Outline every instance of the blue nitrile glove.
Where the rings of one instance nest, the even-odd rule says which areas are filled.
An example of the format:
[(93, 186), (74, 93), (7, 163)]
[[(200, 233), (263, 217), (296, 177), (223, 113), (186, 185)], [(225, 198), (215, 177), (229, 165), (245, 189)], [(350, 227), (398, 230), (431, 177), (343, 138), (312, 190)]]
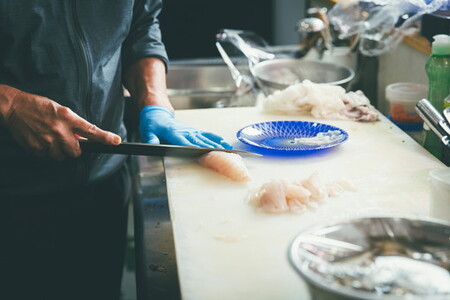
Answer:
[(233, 147), (226, 142), (223, 138), (215, 134), (208, 132), (204, 132), (185, 125), (174, 118), (174, 114), (168, 110), (158, 105), (150, 105), (143, 108), (140, 113), (140, 136), (143, 143), (158, 144), (162, 141), (173, 145), (194, 146), (213, 148), (231, 149)]

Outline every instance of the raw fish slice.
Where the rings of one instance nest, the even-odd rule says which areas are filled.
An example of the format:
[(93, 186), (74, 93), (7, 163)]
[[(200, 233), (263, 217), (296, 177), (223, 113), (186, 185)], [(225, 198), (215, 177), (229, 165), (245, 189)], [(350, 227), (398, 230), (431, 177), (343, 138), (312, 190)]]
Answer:
[(303, 187), (311, 192), (311, 197), (309, 197), (313, 200), (320, 201), (325, 199), (328, 198), (328, 194), (326, 189), (324, 185), (322, 184), (320, 179), (317, 173), (313, 173), (309, 178), (300, 182), (301, 186), (303, 186)]
[(237, 154), (233, 153), (229, 153), (218, 151), (212, 151), (204, 155), (199, 158), (198, 161), (203, 167), (209, 168), (235, 181), (240, 182), (245, 182), (250, 180), (249, 172), (241, 156)]
[(311, 194), (311, 192), (303, 187), (292, 183), (288, 184), (287, 183), (286, 201), (290, 209), (295, 212), (300, 212), (306, 210)]
[(325, 186), (330, 197), (336, 197), (346, 191), (351, 191), (353, 192), (357, 190), (353, 183), (346, 180), (338, 180), (340, 181), (336, 181), (329, 183), (328, 182)]
[(285, 212), (289, 210), (286, 200), (286, 184), (282, 181), (272, 181), (264, 184), (261, 188), (261, 192), (259, 196), (259, 203), (258, 207), (260, 207), (263, 211), (271, 213), (280, 213)]
[(309, 202), (309, 198), (311, 194), (309, 191), (301, 186), (282, 180), (272, 180), (272, 181), (264, 183), (258, 191), (250, 196), (249, 203), (267, 213), (282, 213), (290, 211), (298, 213), (303, 211), (307, 208), (306, 204)]
[(335, 182), (331, 183), (329, 183), (325, 185), (326, 190), (329, 197), (336, 197), (342, 194), (345, 190), (343, 186)]
[(320, 180), (318, 173), (313, 173), (310, 177), (304, 180), (293, 182), (285, 180), (273, 180), (265, 183), (258, 189), (253, 189), (250, 194), (247, 203), (267, 213), (279, 213), (290, 212), (299, 213), (304, 211), (308, 208), (314, 208), (319, 205), (319, 201), (330, 197), (334, 197), (338, 196), (345, 191), (355, 191), (356, 187), (350, 182), (346, 180), (340, 180), (324, 184)]
[(374, 121), (378, 120), (378, 114), (375, 108), (370, 104), (370, 100), (365, 96), (363, 92), (359, 90), (355, 92), (350, 92), (342, 96), (341, 95), (341, 99), (345, 105), (345, 115), (350, 119), (356, 121)]
[(353, 192), (357, 191), (357, 188), (354, 183), (348, 180), (343, 179), (335, 182), (339, 184), (347, 191), (349, 191)]

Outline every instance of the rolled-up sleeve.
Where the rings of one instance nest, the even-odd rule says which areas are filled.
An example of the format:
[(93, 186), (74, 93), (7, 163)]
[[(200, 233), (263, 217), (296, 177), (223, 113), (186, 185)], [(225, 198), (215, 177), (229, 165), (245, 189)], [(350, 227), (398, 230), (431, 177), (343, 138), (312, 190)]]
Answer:
[(133, 11), (133, 18), (128, 37), (126, 39), (123, 45), (122, 51), (123, 69), (127, 70), (129, 66), (138, 60), (149, 57), (155, 57), (161, 59), (166, 65), (166, 70), (168, 65), (168, 57), (163, 43), (161, 37), (161, 33), (158, 19), (157, 18), (162, 8), (162, 0), (135, 0)]

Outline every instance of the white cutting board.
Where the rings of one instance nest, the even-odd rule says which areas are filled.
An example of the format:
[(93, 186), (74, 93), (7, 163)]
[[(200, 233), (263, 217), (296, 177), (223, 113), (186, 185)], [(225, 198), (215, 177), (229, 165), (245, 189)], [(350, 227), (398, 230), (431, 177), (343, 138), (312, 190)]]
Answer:
[[(303, 157), (284, 157), (266, 156), (259, 158), (244, 158), (253, 180), (245, 184), (236, 183), (192, 161), (170, 158), (165, 158), (166, 174), (181, 290), (184, 299), (309, 299), (306, 285), (289, 264), (287, 255), (291, 240), (304, 229), (319, 223), (377, 214), (429, 215), (430, 190), (427, 175), (430, 170), (445, 166), (383, 116), (379, 122), (369, 123), (314, 119), (309, 116), (291, 116), (266, 114), (258, 107), (207, 109), (176, 111), (177, 118), (194, 127), (219, 134), (233, 144), (235, 148), (246, 150), (246, 146), (237, 140), (236, 132), (241, 128), (254, 123), (278, 120), (295, 120), (316, 121), (336, 126), (347, 131), (350, 137), (346, 142), (335, 148)], [(245, 202), (250, 189), (259, 187), (265, 181), (278, 178), (303, 179), (318, 171), (324, 182), (340, 179), (350, 180), (357, 186), (357, 192), (347, 192), (338, 197), (325, 200), (318, 207), (299, 214), (292, 213), (276, 215), (257, 212)]]

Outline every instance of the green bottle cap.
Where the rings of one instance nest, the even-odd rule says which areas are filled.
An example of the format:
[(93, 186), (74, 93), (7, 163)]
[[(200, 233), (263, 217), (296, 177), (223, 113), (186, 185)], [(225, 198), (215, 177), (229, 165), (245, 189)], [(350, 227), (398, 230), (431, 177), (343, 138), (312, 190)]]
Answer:
[(432, 54), (441, 55), (450, 55), (450, 35), (443, 34), (439, 34), (439, 35), (432, 36), (434, 40), (432, 44)]

